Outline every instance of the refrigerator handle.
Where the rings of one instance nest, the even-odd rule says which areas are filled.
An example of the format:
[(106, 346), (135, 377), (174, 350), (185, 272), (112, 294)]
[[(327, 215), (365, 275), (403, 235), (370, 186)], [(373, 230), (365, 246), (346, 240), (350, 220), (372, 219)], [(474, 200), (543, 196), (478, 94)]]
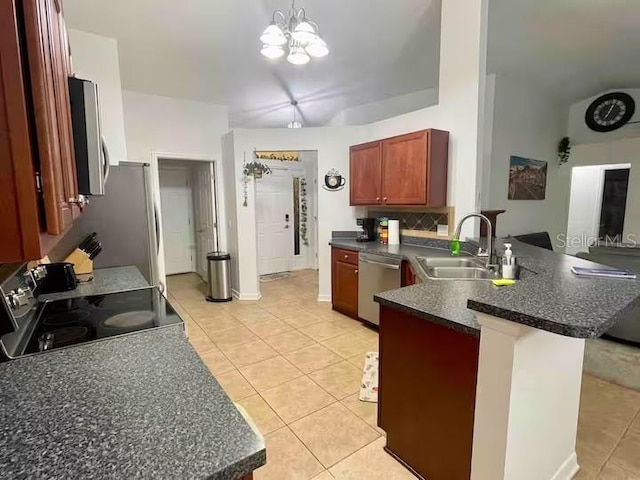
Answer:
[(156, 240), (156, 254), (160, 254), (160, 240), (159, 221), (158, 210), (156, 205), (154, 201), (154, 224)]
[(110, 159), (108, 149), (104, 137), (101, 137), (101, 145), (103, 156), (103, 188), (106, 183), (109, 175), (110, 167)]

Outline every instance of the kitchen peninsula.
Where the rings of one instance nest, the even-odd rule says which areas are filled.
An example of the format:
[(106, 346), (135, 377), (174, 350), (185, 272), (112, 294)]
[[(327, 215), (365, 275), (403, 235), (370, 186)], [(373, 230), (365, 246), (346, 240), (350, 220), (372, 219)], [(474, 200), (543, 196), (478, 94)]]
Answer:
[(378, 424), (387, 432), (387, 450), (421, 477), (431, 480), (570, 480), (579, 469), (575, 449), (585, 338), (599, 337), (640, 300), (640, 282), (634, 280), (590, 279), (575, 277), (570, 270), (570, 266), (594, 266), (591, 262), (541, 249), (510, 239), (523, 270), (521, 280), (509, 287), (496, 287), (486, 280), (434, 280), (427, 276), (416, 259), (420, 256), (447, 256), (446, 242), (432, 241), (426, 246), (362, 244), (334, 237), (331, 246), (400, 257), (410, 263), (420, 280), (419, 284), (376, 295), (375, 299), (381, 305), (380, 328), (380, 391)]

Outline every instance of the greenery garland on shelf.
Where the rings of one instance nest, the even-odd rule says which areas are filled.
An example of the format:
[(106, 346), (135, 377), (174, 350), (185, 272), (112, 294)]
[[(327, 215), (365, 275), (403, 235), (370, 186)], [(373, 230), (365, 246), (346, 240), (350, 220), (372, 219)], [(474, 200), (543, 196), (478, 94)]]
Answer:
[(248, 206), (248, 182), (250, 177), (253, 176), (254, 179), (260, 179), (263, 175), (267, 175), (272, 172), (269, 166), (256, 160), (248, 163), (245, 162), (243, 166), (243, 197), (244, 199), (243, 204), (244, 208)]
[(307, 183), (304, 177), (300, 179), (300, 220), (299, 231), (300, 237), (302, 241), (304, 246), (309, 246), (309, 242), (307, 236), (308, 231), (307, 228), (308, 213), (307, 198)]

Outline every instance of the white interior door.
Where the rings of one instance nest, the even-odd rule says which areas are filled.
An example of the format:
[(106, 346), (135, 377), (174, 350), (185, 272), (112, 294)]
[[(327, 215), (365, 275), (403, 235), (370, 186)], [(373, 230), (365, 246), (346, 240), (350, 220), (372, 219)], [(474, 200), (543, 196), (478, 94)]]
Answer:
[(194, 218), (195, 228), (196, 260), (196, 271), (204, 278), (206, 278), (207, 272), (207, 262), (206, 257), (207, 253), (218, 250), (216, 229), (217, 225), (215, 202), (214, 183), (212, 163), (198, 163), (194, 162), (193, 169)]
[(190, 272), (194, 271), (193, 257), (194, 243), (194, 237), (191, 219), (193, 215), (192, 196), (189, 179), (190, 173), (186, 168), (159, 168), (160, 191), (162, 214), (162, 230), (164, 242), (165, 269), (167, 275)]
[(258, 245), (258, 252), (259, 274), (262, 275), (287, 271), (291, 270), (291, 261), (293, 254), (293, 186), (291, 177), (278, 176), (279, 171), (274, 171), (272, 175), (266, 176), (256, 181), (256, 206)]

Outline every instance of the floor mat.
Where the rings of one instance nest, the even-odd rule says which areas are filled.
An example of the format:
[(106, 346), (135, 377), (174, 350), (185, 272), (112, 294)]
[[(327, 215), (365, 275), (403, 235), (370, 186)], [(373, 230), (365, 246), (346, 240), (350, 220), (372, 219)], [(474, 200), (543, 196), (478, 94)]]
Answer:
[(359, 399), (362, 401), (376, 403), (378, 402), (378, 384), (379, 362), (379, 352), (368, 352), (366, 356), (361, 385)]
[(260, 281), (263, 282), (267, 282), (284, 279), (285, 278), (291, 277), (291, 273), (289, 272), (280, 272), (282, 273), (277, 273), (264, 275), (260, 276)]

